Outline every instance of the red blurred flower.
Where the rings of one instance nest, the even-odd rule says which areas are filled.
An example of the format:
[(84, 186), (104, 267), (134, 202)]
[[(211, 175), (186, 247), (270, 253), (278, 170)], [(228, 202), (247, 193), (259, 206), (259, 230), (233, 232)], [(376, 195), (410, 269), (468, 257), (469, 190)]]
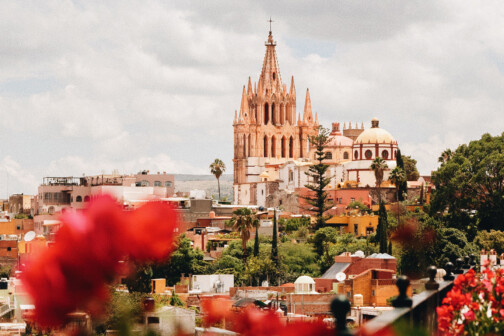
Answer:
[(233, 313), (231, 309), (232, 305), (232, 301), (228, 298), (209, 298), (203, 297), (201, 300), (201, 307), (204, 314), (204, 321), (206, 326), (210, 326), (213, 324), (232, 317)]
[[(51, 247), (40, 252), (28, 265), (23, 275), (23, 283), (35, 306), (35, 320), (41, 327), (55, 327), (63, 324), (67, 314), (81, 308), (91, 314), (98, 314), (102, 312), (103, 303), (108, 299), (108, 286), (123, 268), (119, 261), (130, 255), (140, 261), (153, 260), (167, 257), (172, 248), (177, 221), (173, 210), (168, 206), (158, 203), (149, 204), (133, 212), (125, 212), (111, 196), (100, 196), (93, 199), (85, 210), (78, 212), (68, 211), (61, 215), (62, 226), (56, 236), (55, 242)], [(143, 244), (144, 251), (138, 251)]]

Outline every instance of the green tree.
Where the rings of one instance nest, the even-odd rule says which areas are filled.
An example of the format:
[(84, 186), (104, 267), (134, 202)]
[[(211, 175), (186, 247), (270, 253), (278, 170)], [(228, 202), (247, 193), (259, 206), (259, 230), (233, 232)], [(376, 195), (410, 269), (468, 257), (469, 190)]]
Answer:
[(366, 212), (370, 211), (369, 207), (366, 206), (366, 205), (359, 201), (353, 201), (349, 203), (347, 207), (349, 209), (357, 209), (361, 212)]
[(468, 144), (459, 146), (448, 160), (442, 164), (433, 175), (433, 181), (436, 187), (431, 201), (431, 213), (443, 217), (449, 226), (456, 227), (466, 231), (472, 224), (472, 218), (478, 225), (479, 229), (487, 230), (491, 229), (504, 230), (504, 188), (504, 132), (499, 136), (492, 136), (485, 133), (480, 140), (472, 141)]
[(389, 177), (389, 180), (395, 185), (396, 193), (396, 201), (398, 202), (402, 200), (400, 199), (404, 200), (404, 197), (401, 197), (401, 186), (405, 181), (406, 183), (406, 176), (405, 172), (402, 168), (397, 166), (392, 171)]
[(308, 175), (309, 183), (304, 186), (312, 192), (308, 195), (303, 197), (306, 201), (311, 206), (308, 210), (316, 214), (316, 228), (319, 228), (325, 225), (325, 220), (324, 215), (327, 210), (331, 208), (328, 202), (328, 195), (324, 189), (330, 182), (330, 178), (325, 176), (329, 167), (330, 166), (323, 162), (326, 158), (326, 154), (324, 151), (326, 145), (330, 139), (329, 135), (331, 131), (319, 125), (317, 135), (308, 137), (310, 144), (315, 147), (316, 164), (310, 165), (308, 171), (304, 174)]
[(217, 158), (210, 164), (209, 169), (210, 167), (210, 172), (216, 177), (218, 184), (218, 188), (219, 200), (221, 199), (220, 184), (220, 179), (221, 175), (225, 172), (226, 168), (226, 167), (223, 161)]
[(176, 293), (175, 293), (173, 289), (172, 291), (169, 304), (172, 306), (184, 307), (185, 305), (184, 303)]
[(191, 240), (183, 235), (181, 235), (178, 240), (176, 249), (171, 255), (169, 259), (162, 263), (153, 265), (153, 275), (157, 278), (167, 278), (167, 284), (171, 286), (178, 282), (182, 273), (187, 274), (200, 274), (204, 272), (205, 267), (205, 263), (203, 260), (203, 252), (198, 249), (194, 249), (191, 245)]
[(279, 252), (283, 264), (286, 268), (286, 276), (285, 280), (289, 282), (295, 281), (300, 275), (307, 275), (312, 277), (316, 277), (320, 275), (320, 268), (317, 262), (319, 258), (312, 245), (307, 243), (295, 243), (287, 242), (280, 245)]
[(384, 172), (388, 167), (388, 166), (385, 160), (384, 160), (380, 157), (376, 157), (370, 166), (371, 170), (373, 170), (375, 177), (376, 183), (376, 187), (378, 199), (378, 203), (380, 204), (382, 202), (381, 185), (383, 181), (384, 176)]
[(310, 240), (313, 245), (316, 252), (319, 256), (323, 255), (325, 251), (324, 243), (335, 243), (339, 234), (335, 228), (331, 227), (325, 227), (317, 230), (313, 235)]
[(151, 280), (153, 275), (153, 271), (151, 265), (142, 265), (134, 263), (135, 267), (135, 271), (131, 274), (125, 279), (125, 283), (130, 293), (134, 292), (143, 293), (149, 293), (152, 291), (152, 287)]
[[(406, 173), (403, 175), (405, 176), (404, 180), (399, 180), (398, 191), (397, 196), (398, 196), (397, 200), (402, 202), (403, 200), (404, 202), (404, 196), (407, 195), (407, 186)], [(396, 159), (396, 168), (400, 168), (401, 169), (405, 172), (405, 164), (400, 149), (397, 150)]]
[(489, 230), (491, 231), (479, 231), (475, 237), (474, 242), (480, 249), (484, 249), (487, 251), (493, 249), (499, 254), (504, 253), (504, 231)]
[(379, 214), (378, 222), (377, 231), (375, 239), (378, 241), (379, 245), (379, 252), (382, 253), (387, 253), (388, 235), (388, 218), (385, 207), (383, 202), (381, 202), (379, 208), (378, 216)]
[(438, 159), (438, 162), (442, 164), (447, 162), (452, 158), (453, 154), (454, 153), (450, 150), (452, 149), (446, 149), (440, 156)]
[(420, 175), (416, 166), (417, 162), (418, 161), (414, 159), (410, 156), (402, 156), (402, 157), (404, 164), (404, 169), (406, 173), (407, 181), (416, 181), (419, 179)]
[(276, 209), (274, 209), (273, 224), (272, 249), (271, 247), (271, 259), (275, 265), (275, 266), (279, 267), (278, 247), (278, 237)]
[(239, 208), (233, 212), (233, 217), (231, 221), (234, 230), (240, 233), (240, 236), (242, 240), (243, 256), (244, 264), (248, 263), (247, 262), (247, 242), (250, 238), (250, 231), (253, 227), (257, 225), (256, 217), (252, 210), (248, 208)]
[(259, 239), (259, 233), (258, 231), (259, 225), (256, 225), (256, 229), (254, 243), (254, 247), (253, 254), (256, 258), (259, 254), (259, 244), (260, 246)]

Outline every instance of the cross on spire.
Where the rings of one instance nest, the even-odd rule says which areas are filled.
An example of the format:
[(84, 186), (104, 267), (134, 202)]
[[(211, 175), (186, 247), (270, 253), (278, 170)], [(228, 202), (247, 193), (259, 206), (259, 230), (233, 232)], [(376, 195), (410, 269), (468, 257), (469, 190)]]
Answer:
[(272, 31), (272, 22), (274, 22), (271, 18), (270, 16), (270, 19), (268, 20), (270, 27), (269, 32), (271, 35)]

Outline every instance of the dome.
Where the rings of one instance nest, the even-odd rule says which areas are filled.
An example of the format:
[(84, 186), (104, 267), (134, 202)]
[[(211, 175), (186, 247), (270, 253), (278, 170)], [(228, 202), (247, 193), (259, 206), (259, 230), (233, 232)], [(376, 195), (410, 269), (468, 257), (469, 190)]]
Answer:
[(387, 131), (383, 129), (379, 128), (379, 121), (377, 118), (373, 118), (372, 123), (372, 127), (364, 131), (359, 135), (355, 141), (355, 144), (367, 144), (371, 143), (376, 144), (396, 144), (396, 142), (392, 135)]
[(328, 147), (351, 147), (353, 144), (353, 140), (345, 136), (339, 134), (337, 135), (331, 135), (329, 139), (329, 140), (325, 146)]
[(315, 282), (311, 277), (307, 276), (299, 276), (294, 283), (295, 284), (315, 284)]

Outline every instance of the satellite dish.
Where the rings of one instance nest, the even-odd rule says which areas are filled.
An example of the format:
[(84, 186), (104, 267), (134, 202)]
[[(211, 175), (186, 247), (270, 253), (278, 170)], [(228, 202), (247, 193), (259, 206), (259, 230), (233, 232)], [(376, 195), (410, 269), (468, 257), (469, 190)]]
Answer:
[(346, 278), (346, 274), (342, 272), (340, 272), (336, 274), (336, 280), (340, 281), (341, 282), (345, 280)]
[(36, 236), (35, 232), (34, 231), (30, 231), (26, 233), (24, 237), (24, 241), (27, 242), (32, 241)]

